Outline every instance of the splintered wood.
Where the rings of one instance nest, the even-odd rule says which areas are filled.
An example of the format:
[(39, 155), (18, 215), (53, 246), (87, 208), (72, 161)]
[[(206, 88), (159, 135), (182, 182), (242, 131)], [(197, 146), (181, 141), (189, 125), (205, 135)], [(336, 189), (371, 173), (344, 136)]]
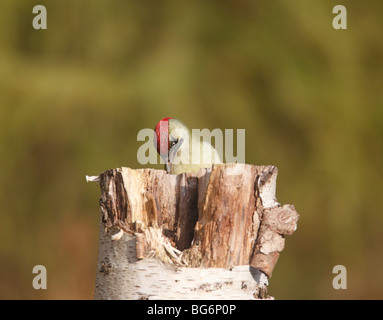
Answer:
[(258, 299), (267, 297), (268, 280), (285, 244), (284, 235), (290, 235), (295, 231), (299, 216), (292, 205), (281, 206), (275, 199), (277, 168), (272, 166), (257, 166), (245, 164), (218, 164), (209, 169), (201, 169), (198, 174), (190, 173), (171, 175), (162, 170), (121, 168), (109, 170), (99, 175), (101, 194), (100, 203), (101, 213), (99, 253), (95, 295), (95, 299)]

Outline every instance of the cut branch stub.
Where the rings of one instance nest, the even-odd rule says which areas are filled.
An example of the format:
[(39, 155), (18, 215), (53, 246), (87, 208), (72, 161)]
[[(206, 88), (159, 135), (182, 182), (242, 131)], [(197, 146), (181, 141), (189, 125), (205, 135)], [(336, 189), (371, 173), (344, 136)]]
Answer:
[(284, 205), (281, 207), (269, 208), (264, 210), (263, 224), (269, 227), (269, 229), (279, 234), (292, 235), (296, 228), (299, 216), (295, 210), (294, 206), (290, 205)]

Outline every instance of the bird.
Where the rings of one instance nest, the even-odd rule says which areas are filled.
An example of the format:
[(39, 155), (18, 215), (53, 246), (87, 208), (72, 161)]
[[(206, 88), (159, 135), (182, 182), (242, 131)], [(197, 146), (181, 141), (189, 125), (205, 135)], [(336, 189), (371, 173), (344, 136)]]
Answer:
[(166, 117), (158, 122), (154, 130), (154, 144), (160, 156), (165, 162), (165, 170), (170, 174), (178, 174), (186, 172), (191, 172), (198, 173), (199, 169), (212, 167), (213, 164), (223, 163), (216, 149), (208, 142), (204, 140), (201, 141), (200, 136), (195, 136), (191, 135), (189, 130), (185, 124), (180, 120), (170, 117)]

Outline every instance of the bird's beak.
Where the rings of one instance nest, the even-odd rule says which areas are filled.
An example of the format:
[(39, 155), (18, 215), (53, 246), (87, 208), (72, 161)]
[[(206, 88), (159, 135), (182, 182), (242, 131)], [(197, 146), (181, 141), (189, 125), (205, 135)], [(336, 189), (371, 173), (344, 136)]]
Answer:
[(173, 161), (177, 153), (184, 141), (184, 140), (182, 137), (178, 142), (178, 143), (173, 146), (169, 151), (168, 161), (166, 163), (166, 169), (167, 173), (170, 173), (171, 171)]
[(166, 170), (166, 171), (169, 175), (171, 173), (171, 169), (172, 165), (170, 162), (168, 162), (165, 164)]

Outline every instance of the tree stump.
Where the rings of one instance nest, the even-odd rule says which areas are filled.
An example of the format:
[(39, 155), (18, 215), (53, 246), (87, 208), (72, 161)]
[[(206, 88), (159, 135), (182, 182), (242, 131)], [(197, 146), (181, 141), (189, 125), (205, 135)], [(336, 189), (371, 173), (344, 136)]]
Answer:
[(299, 216), (292, 205), (281, 206), (275, 199), (277, 168), (273, 166), (257, 166), (246, 164), (219, 164), (207, 169), (202, 169), (197, 173), (185, 173), (177, 175), (168, 175), (164, 170), (120, 168), (108, 170), (96, 177), (86, 177), (91, 181), (99, 181), (101, 192), (100, 202), (101, 216), (98, 260), (95, 293), (95, 299), (259, 299), (270, 298), (267, 294), (268, 282), (285, 242), (285, 235), (291, 235), (295, 230)]

